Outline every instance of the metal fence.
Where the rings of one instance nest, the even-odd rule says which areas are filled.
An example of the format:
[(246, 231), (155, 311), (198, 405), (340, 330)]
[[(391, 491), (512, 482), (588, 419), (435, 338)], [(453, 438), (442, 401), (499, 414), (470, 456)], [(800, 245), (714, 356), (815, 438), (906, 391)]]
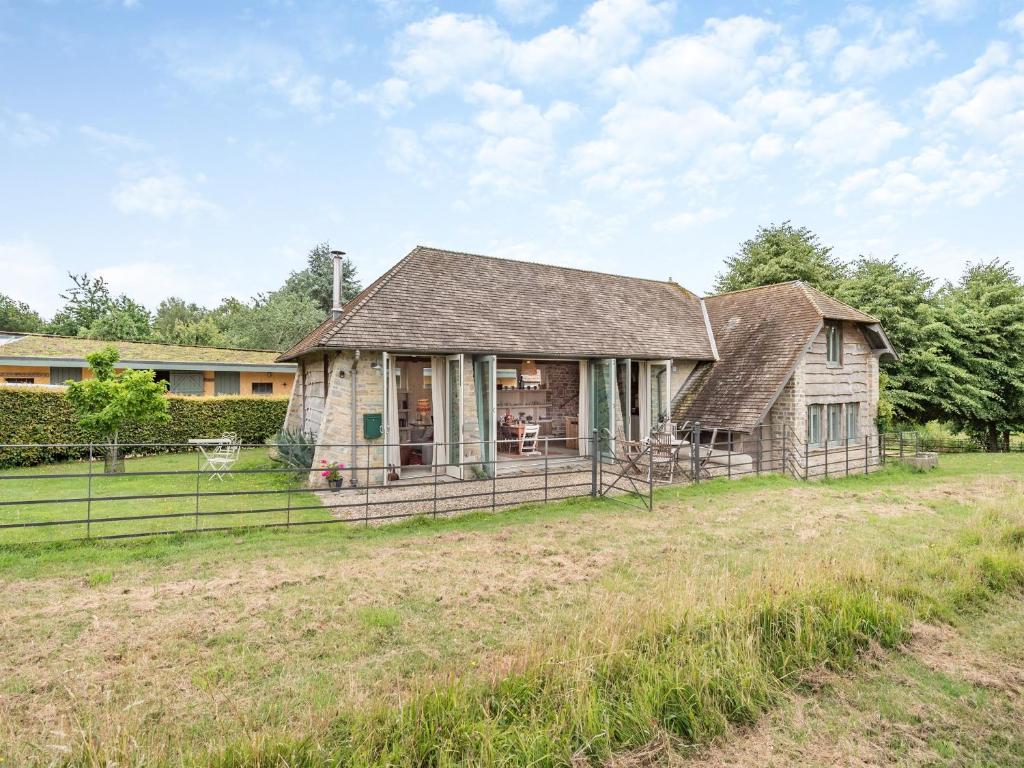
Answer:
[[(119, 446), (127, 460), (122, 473), (103, 473), (105, 446), (93, 444), (0, 445), (8, 462), (23, 450), (27, 460), (42, 455), (81, 455), (83, 459), (57, 464), (0, 469), (0, 545), (85, 538), (118, 538), (254, 527), (296, 527), (331, 524), (365, 524), (505, 508), (583, 496), (605, 497), (643, 509), (653, 509), (656, 486), (698, 483), (708, 479), (783, 474), (808, 481), (871, 473), (887, 461), (919, 453), (926, 445), (895, 434), (871, 435), (809, 447), (790, 430), (760, 430), (740, 436), (698, 424), (677, 429), (671, 436), (657, 432), (639, 441), (612, 437), (607, 430), (576, 438), (541, 438), (531, 452), (515, 440), (389, 446), (381, 442), (307, 445), (310, 456), (344, 460), (341, 487), (329, 487), (318, 462), (300, 470), (274, 460), (279, 450), (267, 445), (241, 445), (237, 460), (227, 467), (210, 465), (209, 446), (151, 443)], [(396, 468), (388, 460), (389, 448), (411, 450), (421, 464)]]

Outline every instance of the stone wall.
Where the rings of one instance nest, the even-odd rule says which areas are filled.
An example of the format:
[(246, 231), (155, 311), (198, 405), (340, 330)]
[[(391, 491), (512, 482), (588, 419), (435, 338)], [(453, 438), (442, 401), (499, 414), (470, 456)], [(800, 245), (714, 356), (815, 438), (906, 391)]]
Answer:
[[(330, 462), (340, 461), (346, 464), (345, 476), (347, 484), (355, 476), (359, 484), (383, 482), (386, 474), (383, 438), (367, 439), (363, 437), (363, 415), (373, 413), (384, 414), (384, 380), (381, 370), (372, 369), (374, 363), (382, 365), (383, 357), (381, 353), (362, 353), (356, 366), (354, 351), (343, 351), (334, 355), (330, 362), (329, 386), (326, 404), (317, 427), (318, 446), (314, 459), (314, 468), (323, 460)], [(353, 379), (356, 383), (356, 432), (352, 435), (352, 397)], [(322, 372), (321, 355), (311, 355), (312, 359)], [(322, 482), (316, 474), (313, 479), (318, 485)], [(313, 366), (306, 364), (307, 375)], [(307, 403), (307, 423), (309, 420), (309, 407)]]
[(541, 380), (547, 387), (548, 406), (547, 413), (551, 419), (552, 437), (565, 438), (565, 416), (578, 416), (579, 392), (579, 362), (572, 362), (550, 362), (538, 363), (538, 368), (541, 372)]

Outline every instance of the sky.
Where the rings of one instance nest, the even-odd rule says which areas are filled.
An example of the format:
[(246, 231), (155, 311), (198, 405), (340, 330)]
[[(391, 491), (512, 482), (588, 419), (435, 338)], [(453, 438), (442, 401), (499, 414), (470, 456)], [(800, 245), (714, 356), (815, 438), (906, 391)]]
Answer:
[(120, 0), (0, 0), (0, 291), (52, 315), (71, 271), (95, 274), (152, 309), (169, 294), (208, 305), (275, 289), (321, 240), (349, 252), (365, 285), (418, 244), (660, 279), (670, 278), (699, 293), (709, 292), (723, 263), (759, 226), (789, 220), (814, 231), (843, 258), (896, 255), (940, 279), (955, 279), (968, 261), (1007, 259), (1024, 273), (1021, 219), (1024, 214), (1024, 3), (1019, 0), (911, 0), (891, 3), (488, 0), (479, 3), (388, 0), (343, 3)]

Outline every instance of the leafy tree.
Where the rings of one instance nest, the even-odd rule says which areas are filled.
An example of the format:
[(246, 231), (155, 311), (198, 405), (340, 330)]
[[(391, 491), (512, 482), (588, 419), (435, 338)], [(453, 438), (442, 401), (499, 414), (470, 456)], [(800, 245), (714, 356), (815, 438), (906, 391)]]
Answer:
[(887, 259), (859, 257), (837, 291), (837, 298), (878, 318), (900, 357), (899, 361), (882, 362), (880, 420), (885, 423), (884, 414), (891, 414), (891, 421), (902, 422), (924, 421), (945, 416), (943, 404), (950, 395), (970, 385), (969, 379), (950, 357), (951, 346), (955, 344), (951, 329), (935, 302), (934, 281), (920, 270), (902, 264), (894, 257)]
[(0, 331), (40, 332), (44, 326), (41, 316), (27, 304), (16, 300), (4, 294), (0, 294)]
[(271, 294), (258, 296), (252, 305), (245, 304), (235, 299), (226, 300), (214, 313), (215, 321), (222, 330), (223, 335), (230, 345), (245, 348), (283, 350), (295, 343), (323, 321), (323, 312), (311, 299), (284, 291), (279, 291)]
[[(206, 309), (194, 303), (190, 303), (179, 297), (170, 297), (161, 301), (156, 310), (152, 324), (154, 339), (168, 343), (188, 343), (181, 340), (178, 329), (186, 329), (198, 324), (206, 318), (209, 313)], [(192, 331), (187, 335), (195, 335)]]
[(68, 273), (73, 285), (66, 293), (61, 293), (60, 297), (65, 300), (65, 305), (54, 317), (49, 326), (50, 332), (66, 335), (77, 336), (81, 329), (86, 329), (111, 309), (113, 302), (108, 285), (102, 277), (90, 278), (87, 273), (78, 274)]
[(220, 329), (211, 317), (206, 317), (198, 321), (185, 323), (178, 321), (170, 333), (165, 336), (161, 336), (159, 340), (163, 342), (194, 346), (216, 346), (220, 347), (229, 346)]
[(117, 372), (114, 367), (119, 359), (118, 351), (111, 346), (86, 356), (93, 376), (78, 382), (69, 382), (66, 396), (74, 408), (81, 428), (100, 437), (106, 443), (105, 472), (111, 474), (124, 472), (123, 462), (119, 455), (119, 434), (125, 427), (150, 422), (164, 422), (169, 420), (167, 399), (162, 396), (166, 390), (166, 382), (156, 382), (154, 371), (125, 369)]
[(107, 340), (145, 340), (151, 337), (151, 318), (149, 313), (142, 305), (123, 295), (112, 301), (107, 311), (88, 326), (79, 330), (79, 335), (83, 337)]
[(805, 227), (794, 228), (788, 220), (781, 224), (758, 228), (755, 237), (744, 242), (737, 253), (726, 260), (726, 270), (716, 277), (715, 291), (726, 292), (795, 280), (799, 280), (828, 293), (834, 293), (845, 274), (845, 266), (832, 253), (832, 248), (822, 244), (817, 236)]
[(949, 354), (974, 384), (970, 397), (956, 399), (948, 405), (954, 425), (983, 442), (989, 450), (1008, 449), (1010, 433), (1024, 428), (1024, 286), (1007, 262), (992, 262), (969, 265), (958, 283), (945, 287), (939, 296), (940, 307), (954, 332)]
[[(331, 311), (333, 298), (333, 258), (330, 253), (330, 246), (328, 242), (322, 242), (311, 249), (307, 258), (307, 265), (305, 269), (291, 272), (280, 291), (311, 299), (323, 313)], [(356, 268), (350, 259), (342, 258), (342, 304), (346, 303), (357, 295), (361, 288), (356, 276)]]

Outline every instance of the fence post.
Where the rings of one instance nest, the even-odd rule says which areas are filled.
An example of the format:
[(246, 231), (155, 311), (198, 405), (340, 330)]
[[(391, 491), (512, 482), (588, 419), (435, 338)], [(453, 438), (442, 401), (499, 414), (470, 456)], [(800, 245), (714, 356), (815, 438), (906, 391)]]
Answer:
[(432, 451), (432, 460), (433, 492), (433, 510), (432, 515), (434, 519), (436, 519), (437, 511), (437, 481), (438, 475), (437, 470), (438, 466), (437, 461), (436, 444)]
[(364, 486), (365, 490), (364, 500), (364, 527), (368, 527), (369, 509), (370, 468), (371, 462), (371, 448), (369, 442), (366, 445), (366, 474)]
[(865, 461), (864, 470), (866, 476), (869, 471), (869, 443), (870, 439), (868, 435), (865, 435), (865, 453), (864, 457)]
[(880, 464), (885, 465), (887, 457), (886, 433), (879, 433), (878, 438), (878, 449), (880, 456)]
[(845, 476), (849, 478), (849, 437), (844, 441), (845, 447)]
[(653, 451), (652, 443), (648, 442), (649, 461), (648, 486), (648, 501), (647, 506), (649, 511), (653, 511), (654, 472)]
[(787, 435), (788, 431), (786, 427), (783, 425), (782, 436), (782, 443), (781, 468), (783, 476), (788, 475)]
[(290, 518), (292, 498), (292, 492), (293, 478), (289, 477), (289, 482), (287, 492), (287, 500), (286, 523), (286, 528), (290, 529)]
[(544, 502), (547, 503), (548, 499), (548, 477), (549, 467), (548, 463), (549, 453), (549, 436), (545, 435), (544, 452)]
[(595, 498), (598, 494), (598, 471), (597, 448), (597, 439), (598, 431), (596, 428), (592, 430), (592, 440), (590, 448), (591, 458), (591, 496)]
[(195, 495), (195, 520), (194, 527), (197, 531), (199, 527), (200, 489), (200, 474), (201, 470), (200, 465), (200, 457), (201, 453), (197, 448), (196, 453), (196, 472)]
[(920, 434), (915, 431), (915, 456), (920, 455)]
[(760, 424), (758, 431), (758, 439), (757, 446), (758, 452), (756, 470), (757, 477), (760, 477), (762, 469), (763, 453), (763, 424)]
[(804, 477), (805, 483), (809, 478), (809, 460), (810, 446), (809, 442), (804, 444)]
[[(731, 480), (731, 451), (732, 453), (731, 438), (727, 437), (727, 479)], [(713, 450), (713, 444), (711, 449)]]
[[(492, 513), (496, 512), (496, 460), (496, 455), (492, 459), (491, 475), (492, 483)], [(483, 446), (481, 443), (480, 449), (482, 453)]]
[(92, 493), (93, 457), (93, 445), (90, 441), (88, 448), (88, 460), (89, 466), (87, 486), (87, 511), (86, 534), (87, 539), (91, 537), (91, 515)]
[[(693, 462), (693, 476), (695, 485), (700, 483), (700, 472), (701, 468), (700, 459), (701, 446), (700, 441), (702, 431), (700, 421), (695, 421), (693, 427), (691, 446), (691, 458)], [(652, 470), (653, 468), (653, 451), (652, 453)]]
[(829, 479), (829, 456), (828, 447), (829, 441), (826, 435), (826, 439), (824, 443), (824, 475), (825, 479)]
[(904, 432), (901, 430), (899, 433), (899, 457), (901, 461), (904, 457)]

